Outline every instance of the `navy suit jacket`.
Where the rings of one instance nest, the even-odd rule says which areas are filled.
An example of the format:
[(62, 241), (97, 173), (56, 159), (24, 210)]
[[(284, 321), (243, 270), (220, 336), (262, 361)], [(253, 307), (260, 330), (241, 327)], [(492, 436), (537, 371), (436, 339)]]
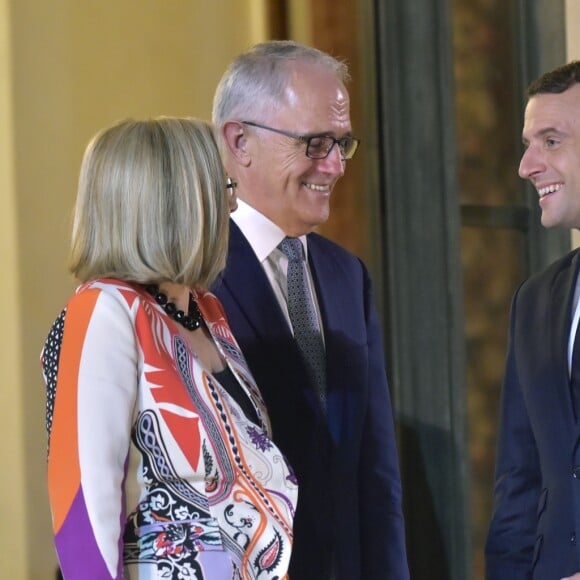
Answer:
[(293, 337), (264, 271), (249, 244), (235, 223), (231, 222), (229, 254), (226, 270), (213, 289), (224, 304), (232, 330), (242, 349), (264, 398), (271, 418), (274, 440), (286, 455), (298, 478), (299, 489), (290, 577), (299, 580), (323, 580), (330, 577), (331, 558), (336, 561), (338, 580), (404, 580), (409, 577), (405, 547), (400, 478), (391, 403), (386, 377), (381, 332), (371, 293), (370, 277), (361, 261), (330, 241), (316, 234), (308, 234), (308, 255), (322, 317), (327, 361), (327, 417), (324, 417)]
[(580, 470), (573, 474), (580, 464), (580, 424), (575, 421), (568, 371), (567, 352), (572, 315), (572, 306), (579, 260), (578, 252), (574, 251), (556, 262), (543, 272), (532, 277), (520, 287), (512, 303), (509, 346), (503, 389), (494, 499), (494, 510), (486, 547), (486, 579), (491, 580), (558, 580), (580, 570), (580, 485)]

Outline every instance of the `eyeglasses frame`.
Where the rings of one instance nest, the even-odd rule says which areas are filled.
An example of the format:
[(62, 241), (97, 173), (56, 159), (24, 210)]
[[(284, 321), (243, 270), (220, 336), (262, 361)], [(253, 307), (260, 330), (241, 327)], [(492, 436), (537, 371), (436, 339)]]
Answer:
[[(337, 139), (331, 135), (325, 134), (303, 135), (296, 134), (285, 130), (279, 129), (264, 125), (251, 121), (239, 121), (243, 124), (273, 132), (295, 139), (306, 144), (306, 155), (308, 158), (318, 160), (327, 158), (335, 145), (338, 144), (341, 155), (341, 159), (345, 160), (349, 160), (353, 158), (360, 144), (360, 139), (350, 136), (344, 137)], [(324, 156), (320, 157), (314, 157), (309, 155), (310, 141), (316, 138), (321, 138), (332, 139), (333, 143)], [(353, 151), (349, 157), (343, 156), (343, 149), (340, 144), (346, 139), (348, 139), (356, 144)]]

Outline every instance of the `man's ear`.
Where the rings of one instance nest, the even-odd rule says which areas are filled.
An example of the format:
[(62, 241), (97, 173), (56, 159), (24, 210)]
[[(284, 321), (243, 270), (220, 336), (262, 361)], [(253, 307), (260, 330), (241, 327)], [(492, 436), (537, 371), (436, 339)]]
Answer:
[(227, 121), (222, 128), (222, 133), (226, 147), (232, 159), (237, 163), (245, 166), (249, 165), (251, 157), (247, 149), (247, 136), (244, 130), (244, 126), (242, 123), (235, 121)]

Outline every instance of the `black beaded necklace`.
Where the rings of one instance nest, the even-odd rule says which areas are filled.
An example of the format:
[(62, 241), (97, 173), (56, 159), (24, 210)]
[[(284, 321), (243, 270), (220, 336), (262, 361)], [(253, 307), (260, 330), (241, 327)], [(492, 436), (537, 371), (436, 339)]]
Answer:
[(160, 290), (158, 286), (154, 284), (150, 284), (145, 286), (146, 291), (154, 297), (156, 301), (170, 317), (187, 329), (192, 331), (197, 329), (203, 324), (203, 318), (196, 301), (190, 292), (189, 299), (188, 311), (187, 315), (183, 310), (178, 309), (174, 303), (169, 301), (168, 296)]

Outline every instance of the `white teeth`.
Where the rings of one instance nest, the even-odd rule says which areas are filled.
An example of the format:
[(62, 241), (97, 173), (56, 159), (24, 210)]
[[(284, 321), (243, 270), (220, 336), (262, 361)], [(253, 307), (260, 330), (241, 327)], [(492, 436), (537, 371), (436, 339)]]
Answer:
[(328, 186), (322, 185), (317, 185), (308, 183), (304, 183), (305, 186), (310, 189), (315, 191), (324, 192), (328, 191)]
[(540, 197), (542, 197), (550, 193), (557, 191), (561, 188), (561, 184), (552, 184), (537, 190)]

